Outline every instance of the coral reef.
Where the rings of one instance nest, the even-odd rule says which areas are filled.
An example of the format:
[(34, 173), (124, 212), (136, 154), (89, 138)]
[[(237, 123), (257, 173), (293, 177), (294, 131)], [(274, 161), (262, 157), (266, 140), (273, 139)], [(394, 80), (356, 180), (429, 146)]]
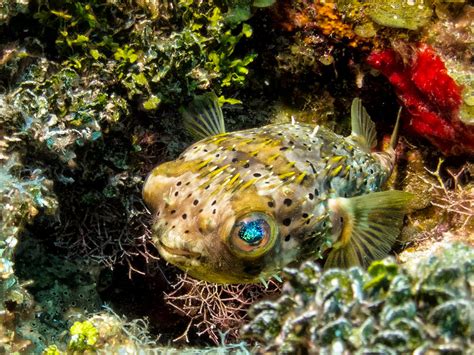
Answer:
[[(423, 84), (423, 75), (409, 79), (409, 86), (428, 109), (419, 115), (434, 114), (435, 120), (456, 131), (455, 141), (431, 137), (447, 153), (468, 153), (472, 115), (472, 6), (438, 1), (425, 2), (421, 12), (405, 12), (393, 24), (393, 16), (409, 5), (407, 1), (390, 1), (392, 8), (375, 1), (330, 1), (214, 0), (210, 1), (110, 0), (50, 1), (6, 0), (0, 6), (0, 353), (75, 353), (85, 352), (246, 353), (255, 350), (242, 342), (238, 328), (248, 322), (247, 308), (262, 297), (277, 296), (277, 287), (265, 289), (261, 286), (218, 286), (190, 279), (158, 260), (156, 251), (148, 244), (150, 217), (140, 198), (143, 179), (154, 165), (176, 157), (191, 141), (183, 129), (178, 108), (203, 91), (214, 90), (222, 103), (228, 129), (241, 129), (289, 119), (328, 125), (344, 135), (350, 131), (346, 113), (354, 96), (361, 96), (373, 118), (395, 117), (398, 106), (391, 86), (381, 77), (367, 75), (366, 54), (375, 49), (389, 52), (398, 71), (406, 78), (418, 55), (443, 73), (444, 86), (435, 91)], [(446, 290), (462, 290), (453, 284), (463, 275), (459, 263), (448, 269), (440, 255), (418, 280), (414, 272), (385, 261), (372, 269), (398, 273), (377, 290), (372, 286), (353, 297), (369, 302), (350, 309), (359, 315), (324, 328), (329, 340), (332, 329), (341, 329), (341, 341), (326, 346), (360, 348), (362, 334), (355, 343), (345, 337), (347, 329), (376, 329), (382, 350), (407, 349), (420, 343), (417, 334), (428, 335), (432, 348), (456, 349), (470, 341), (440, 330), (446, 308), (455, 315), (464, 305), (461, 292), (457, 304), (448, 292), (442, 293), (427, 275), (454, 275)], [(438, 155), (421, 143), (409, 149), (406, 170), (399, 169), (396, 184), (425, 198), (419, 206), (431, 206), (411, 216), (402, 241), (407, 248), (398, 258), (403, 261), (419, 258), (417, 253), (429, 254), (434, 239), (473, 240), (473, 211), (472, 163), (447, 159), (437, 167)], [(336, 283), (359, 286), (379, 277), (357, 270), (332, 272)], [(388, 313), (409, 312), (414, 295), (434, 304), (432, 314), (415, 300), (420, 317), (389, 321)], [(310, 307), (294, 271), (287, 274), (293, 285), (284, 287), (295, 303)], [(423, 279), (424, 292), (409, 287), (407, 298), (394, 305), (394, 298), (381, 300), (383, 295), (399, 295), (394, 288)], [(328, 318), (351, 302), (341, 304), (338, 292), (324, 303)], [(378, 119), (378, 132), (388, 133), (392, 128), (387, 121)], [(304, 317), (298, 320), (296, 341), (306, 332)], [(433, 333), (419, 326), (420, 319), (434, 324)], [(177, 348), (166, 345), (181, 335), (183, 340)], [(363, 318), (362, 311), (375, 323), (354, 324)], [(453, 255), (462, 260), (461, 247), (453, 247)], [(407, 91), (393, 85), (403, 101)], [(462, 333), (464, 319), (453, 317)], [(323, 277), (308, 263), (315, 280)], [(402, 341), (411, 330), (410, 341), (408, 345)], [(440, 334), (454, 343), (449, 348)], [(384, 308), (383, 318), (373, 312)], [(293, 287), (302, 297), (288, 292)], [(105, 300), (112, 309), (103, 310)], [(270, 326), (266, 331), (281, 334)], [(291, 303), (295, 314), (301, 309)], [(391, 331), (397, 323), (400, 333)], [(407, 46), (397, 46), (401, 38)], [(255, 330), (256, 319), (248, 329)]]
[(345, 270), (332, 269), (322, 273), (317, 265), (312, 262), (306, 262), (298, 269), (286, 269), (287, 282), (284, 286), (282, 296), (276, 301), (265, 301), (255, 305), (251, 313), (253, 320), (243, 328), (243, 334), (262, 342), (261, 352), (300, 353), (305, 351), (319, 353), (335, 352), (340, 353), (360, 351), (397, 353), (416, 352), (441, 352), (462, 353), (473, 347), (472, 340), (473, 331), (472, 324), (474, 317), (471, 294), (474, 271), (474, 250), (462, 244), (446, 244), (434, 254), (420, 259), (413, 258), (407, 265), (399, 266), (391, 259), (374, 262), (366, 272), (356, 268)]
[(474, 150), (474, 126), (465, 125), (459, 118), (459, 111), (462, 100), (460, 87), (448, 74), (444, 62), (429, 45), (419, 43), (415, 48), (400, 43), (399, 51), (388, 49), (371, 53), (367, 60), (369, 64), (384, 74), (395, 88), (400, 99), (408, 111), (408, 116), (405, 121), (406, 129), (426, 138), (443, 152), (448, 155), (473, 154)]

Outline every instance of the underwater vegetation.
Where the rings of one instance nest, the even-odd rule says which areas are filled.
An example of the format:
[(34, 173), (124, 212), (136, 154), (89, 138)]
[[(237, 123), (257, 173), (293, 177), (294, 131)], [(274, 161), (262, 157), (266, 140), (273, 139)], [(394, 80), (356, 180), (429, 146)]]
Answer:
[[(255, 352), (259, 349), (301, 349), (306, 345), (318, 349), (360, 349), (365, 346), (395, 353), (415, 349), (462, 352), (472, 346), (472, 296), (465, 290), (472, 285), (472, 264), (459, 261), (472, 256), (471, 247), (451, 245), (430, 260), (434, 240), (450, 240), (474, 246), (474, 197), (472, 152), (473, 100), (472, 48), (474, 8), (466, 1), (396, 1), (164, 0), (5, 0), (0, 5), (0, 353), (128, 352), (152, 351), (176, 353)], [(186, 134), (180, 110), (196, 96), (214, 90), (231, 131), (290, 121), (292, 116), (299, 122), (323, 125), (345, 136), (350, 132), (349, 108), (354, 97), (360, 97), (376, 125), (381, 150), (402, 105), (401, 141), (397, 150), (398, 163), (389, 183), (390, 188), (415, 193), (418, 210), (407, 216), (399, 243), (393, 248), (399, 258), (373, 264), (370, 273), (360, 269), (320, 271), (312, 262), (301, 267), (312, 277), (305, 290), (302, 271), (288, 270), (281, 300), (277, 301), (281, 284), (223, 286), (196, 280), (163, 262), (151, 242), (151, 215), (143, 203), (141, 191), (147, 173), (156, 165), (176, 158), (193, 140)], [(320, 282), (328, 279), (331, 274), (337, 284), (363, 288), (358, 295), (326, 294)], [(249, 337), (244, 344), (240, 328), (249, 322), (248, 308), (264, 298), (268, 301), (254, 308), (252, 323), (244, 329)], [(329, 325), (311, 323), (319, 317), (330, 319), (335, 328), (325, 327), (324, 339), (310, 332)], [(325, 294), (329, 300), (311, 306), (323, 311), (314, 318), (308, 297)], [(270, 326), (265, 330), (260, 322), (268, 310)], [(280, 319), (271, 311), (281, 301)], [(282, 299), (290, 295), (293, 303), (287, 305)], [(372, 328), (377, 337), (364, 335)]]

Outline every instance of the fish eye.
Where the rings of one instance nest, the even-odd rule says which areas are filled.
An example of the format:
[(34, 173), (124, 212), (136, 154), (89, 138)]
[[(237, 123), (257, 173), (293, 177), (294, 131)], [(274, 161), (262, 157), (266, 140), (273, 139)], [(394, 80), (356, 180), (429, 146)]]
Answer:
[(278, 231), (275, 221), (269, 216), (260, 212), (251, 212), (238, 219), (234, 225), (228, 239), (232, 252), (237, 255), (242, 257), (251, 258), (259, 257), (269, 251), (273, 246), (277, 238)]

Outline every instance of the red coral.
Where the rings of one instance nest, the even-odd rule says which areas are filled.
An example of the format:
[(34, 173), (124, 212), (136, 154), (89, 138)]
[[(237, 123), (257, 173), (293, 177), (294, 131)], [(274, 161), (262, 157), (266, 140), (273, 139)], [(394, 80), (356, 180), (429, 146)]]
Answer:
[(407, 60), (397, 51), (390, 49), (370, 53), (367, 60), (370, 65), (384, 74), (395, 88), (397, 94), (408, 112), (410, 119), (405, 121), (406, 128), (412, 132), (426, 138), (446, 155), (474, 154), (474, 126), (466, 125), (459, 120), (459, 111), (462, 101), (461, 88), (448, 74), (444, 63), (431, 47), (425, 44), (419, 44)]

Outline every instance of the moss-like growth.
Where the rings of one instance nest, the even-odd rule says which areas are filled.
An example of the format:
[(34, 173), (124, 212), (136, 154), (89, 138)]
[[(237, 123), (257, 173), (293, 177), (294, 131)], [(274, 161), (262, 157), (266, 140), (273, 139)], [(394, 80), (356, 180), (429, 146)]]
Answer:
[(389, 27), (410, 29), (411, 30), (416, 30), (426, 25), (431, 18), (433, 11), (432, 5), (429, 1), (415, 0), (411, 1), (401, 0), (393, 0), (391, 1), (368, 1), (368, 15), (372, 20), (381, 25)]
[(284, 285), (282, 296), (276, 301), (265, 301), (254, 306), (252, 313), (253, 320), (242, 329), (244, 334), (261, 342), (261, 352), (298, 353), (306, 351), (317, 353), (366, 351), (370, 352), (405, 353), (415, 351), (426, 351), (462, 353), (473, 346), (472, 342), (474, 313), (471, 293), (474, 274), (474, 249), (462, 244), (448, 244), (435, 255), (410, 262), (406, 265), (399, 266), (390, 259), (374, 262), (366, 272), (357, 268), (346, 270), (335, 269), (322, 272), (314, 262), (306, 262), (298, 269), (286, 269), (286, 275), (289, 281)]

